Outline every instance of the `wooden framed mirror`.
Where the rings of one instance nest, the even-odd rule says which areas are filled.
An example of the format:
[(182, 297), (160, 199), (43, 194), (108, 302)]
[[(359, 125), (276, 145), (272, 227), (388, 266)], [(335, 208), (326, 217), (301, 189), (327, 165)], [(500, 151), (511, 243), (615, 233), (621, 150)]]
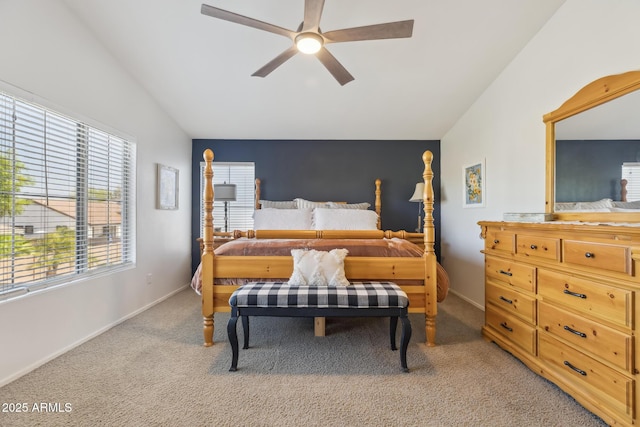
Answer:
[[(622, 167), (620, 159), (626, 162), (640, 162), (640, 90), (640, 71), (631, 71), (626, 73), (604, 77), (585, 86), (556, 110), (543, 116), (546, 127), (546, 187), (545, 212), (553, 214), (554, 220), (593, 222), (640, 222), (640, 203), (622, 203), (621, 197), (615, 190), (619, 191)], [(573, 185), (590, 189), (597, 184), (605, 186), (605, 194), (611, 195), (598, 200), (570, 200), (572, 196), (567, 194), (584, 194), (584, 191), (567, 191), (559, 177), (567, 175), (564, 170), (558, 170), (564, 164), (558, 161), (559, 156), (558, 147), (566, 141), (574, 143), (575, 149), (586, 154), (587, 147), (593, 146), (596, 140), (603, 145), (598, 148), (600, 154), (590, 154), (594, 161), (576, 165), (576, 170), (581, 169), (585, 177), (574, 180)], [(593, 178), (598, 179), (599, 166), (594, 163), (605, 164), (603, 153), (616, 153), (618, 158), (607, 162), (618, 162), (620, 168), (616, 180), (613, 171), (609, 170), (604, 183), (588, 181)], [(620, 150), (622, 140), (638, 145), (639, 149), (634, 145), (624, 146), (625, 150)], [(565, 198), (558, 198), (558, 194)]]

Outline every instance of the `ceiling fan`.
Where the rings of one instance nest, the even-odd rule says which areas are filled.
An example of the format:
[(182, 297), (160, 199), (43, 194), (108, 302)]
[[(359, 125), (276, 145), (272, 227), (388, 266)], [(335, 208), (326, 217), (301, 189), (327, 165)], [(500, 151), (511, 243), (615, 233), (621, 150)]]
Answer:
[(292, 31), (278, 26), (204, 4), (202, 4), (201, 10), (202, 14), (284, 36), (290, 38), (294, 44), (257, 71), (251, 76), (265, 77), (293, 56), (299, 51), (308, 54), (314, 54), (342, 86), (355, 79), (336, 58), (326, 49), (325, 45), (331, 43), (412, 37), (414, 19), (338, 30), (323, 33), (319, 26), (325, 0), (305, 0), (304, 19), (296, 31)]

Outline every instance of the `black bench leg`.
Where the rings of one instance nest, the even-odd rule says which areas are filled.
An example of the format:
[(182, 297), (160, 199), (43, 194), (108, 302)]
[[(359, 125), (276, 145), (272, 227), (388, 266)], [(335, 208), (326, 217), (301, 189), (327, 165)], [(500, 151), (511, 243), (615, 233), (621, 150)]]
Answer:
[(243, 349), (248, 349), (249, 347), (249, 316), (240, 316), (242, 317), (242, 321), (244, 336), (244, 342)]
[(396, 339), (395, 339), (397, 327), (398, 318), (393, 316), (391, 317), (390, 318), (390, 336), (391, 350), (395, 351), (396, 349), (397, 351), (396, 343)]
[(401, 365), (404, 372), (409, 372), (407, 364), (407, 357), (406, 357), (408, 345), (412, 334), (412, 328), (408, 317), (405, 313), (404, 315), (400, 317), (402, 323), (401, 340), (401, 350), (400, 354), (401, 360)]
[(229, 371), (237, 371), (238, 353), (239, 353), (238, 346), (238, 341), (237, 337), (236, 326), (238, 318), (237, 314), (237, 310), (234, 306), (232, 309), (231, 317), (229, 319), (227, 327), (228, 337), (231, 345), (232, 351), (232, 363)]

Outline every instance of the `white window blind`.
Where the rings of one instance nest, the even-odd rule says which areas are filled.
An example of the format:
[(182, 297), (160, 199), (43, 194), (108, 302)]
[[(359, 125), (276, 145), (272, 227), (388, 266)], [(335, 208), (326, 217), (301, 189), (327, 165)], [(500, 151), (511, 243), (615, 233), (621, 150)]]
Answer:
[(123, 138), (95, 128), (85, 123), (4, 93), (0, 93), (0, 298), (71, 280), (80, 276), (100, 272), (134, 262), (135, 174), (135, 144)]
[(627, 193), (626, 201), (635, 201), (640, 200), (640, 163), (636, 162), (625, 162), (622, 166), (622, 179), (627, 179), (627, 187), (626, 185)]
[[(253, 217), (255, 202), (255, 166), (253, 162), (213, 162), (213, 169), (214, 175), (213, 184), (222, 184), (224, 183), (236, 185), (236, 201), (227, 203), (227, 218), (229, 231), (238, 230), (248, 230), (253, 228)], [(224, 202), (214, 201), (213, 217), (215, 229), (219, 228), (224, 231), (225, 218), (224, 217)], [(203, 175), (205, 163), (201, 161), (200, 168), (200, 200), (199, 204), (200, 208), (200, 224), (201, 236), (203, 235), (204, 219), (204, 210), (202, 197), (204, 189), (204, 179)]]

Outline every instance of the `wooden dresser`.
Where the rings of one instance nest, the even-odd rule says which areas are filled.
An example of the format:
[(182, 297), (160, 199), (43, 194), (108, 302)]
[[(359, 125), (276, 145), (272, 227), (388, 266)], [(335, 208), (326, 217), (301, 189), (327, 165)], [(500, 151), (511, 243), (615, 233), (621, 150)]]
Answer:
[(610, 425), (634, 425), (640, 409), (637, 384), (640, 362), (636, 341), (640, 309), (637, 295), (640, 288), (640, 274), (637, 269), (640, 258), (640, 228), (611, 225), (591, 225), (560, 222), (530, 223), (504, 222), (480, 222), (481, 234), (485, 241), (485, 323), (482, 335), (514, 355), (534, 371), (553, 382)]

